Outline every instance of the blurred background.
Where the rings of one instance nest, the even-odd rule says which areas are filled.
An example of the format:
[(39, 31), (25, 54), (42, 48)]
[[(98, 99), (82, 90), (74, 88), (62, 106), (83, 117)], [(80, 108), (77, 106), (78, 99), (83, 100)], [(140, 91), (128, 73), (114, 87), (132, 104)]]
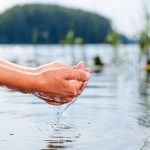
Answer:
[[(29, 62), (29, 65), (37, 65), (55, 60), (62, 61), (72, 64), (76, 64), (80, 60), (84, 60), (86, 64), (92, 66), (96, 59), (100, 60), (101, 63), (112, 64), (112, 61), (120, 59), (126, 59), (125, 56), (121, 58), (114, 58), (121, 53), (127, 53), (127, 51), (123, 50), (119, 52), (119, 49), (124, 49), (125, 46), (128, 48), (132, 47), (132, 49), (138, 49), (140, 43), (141, 49), (145, 49), (143, 44), (139, 42), (146, 42), (145, 39), (148, 33), (146, 30), (149, 23), (148, 1), (137, 0), (121, 2), (118, 0), (114, 0), (113, 2), (105, 1), (94, 1), (88, 0), (83, 2), (71, 0), (73, 1), (57, 0), (59, 1), (47, 0), (42, 1), (36, 0), (30, 0), (26, 1), (14, 0), (10, 2), (6, 0), (5, 2), (1, 2), (0, 9), (1, 14), (0, 19), (0, 43), (2, 44), (0, 50), (2, 58), (6, 50), (3, 49), (9, 49), (13, 55), (8, 55), (3, 57), (12, 57), (10, 59), (14, 62), (25, 64)], [(28, 53), (25, 55), (20, 53)]]
[[(150, 150), (150, 82), (150, 4), (149, 0), (128, 0), (124, 1), (116, 0), (56, 0), (6, 0), (0, 3), (0, 58), (4, 58), (18, 64), (27, 66), (34, 67), (53, 61), (58, 61), (72, 65), (74, 65), (83, 60), (87, 66), (91, 67), (92, 71), (92, 77), (86, 89), (76, 102), (61, 119), (62, 130), (53, 130), (51, 124), (56, 118), (56, 107), (47, 105), (32, 95), (24, 95), (5, 89), (1, 89), (0, 96), (0, 119), (4, 121), (0, 124), (0, 148), (7, 149), (17, 149), (28, 150), (33, 149), (49, 150), (70, 149), (85, 150), (92, 149), (97, 150), (101, 149), (106, 150)], [(62, 105), (59, 109), (63, 109)]]

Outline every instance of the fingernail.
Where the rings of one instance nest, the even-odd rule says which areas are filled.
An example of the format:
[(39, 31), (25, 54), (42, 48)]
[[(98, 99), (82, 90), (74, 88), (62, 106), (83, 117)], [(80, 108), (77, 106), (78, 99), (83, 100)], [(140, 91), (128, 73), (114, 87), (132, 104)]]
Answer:
[(81, 61), (78, 63), (82, 64), (85, 62)]

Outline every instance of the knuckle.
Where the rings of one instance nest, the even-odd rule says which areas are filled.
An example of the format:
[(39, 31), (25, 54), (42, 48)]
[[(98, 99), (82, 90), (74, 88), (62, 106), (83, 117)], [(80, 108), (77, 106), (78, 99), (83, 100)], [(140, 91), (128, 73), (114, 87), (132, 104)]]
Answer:
[(81, 71), (79, 74), (79, 79), (82, 80), (83, 79), (83, 75)]

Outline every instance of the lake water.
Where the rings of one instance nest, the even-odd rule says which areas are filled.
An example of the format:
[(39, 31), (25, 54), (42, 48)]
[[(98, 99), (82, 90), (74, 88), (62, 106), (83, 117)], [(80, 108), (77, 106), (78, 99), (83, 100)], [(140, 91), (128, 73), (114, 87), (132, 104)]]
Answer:
[[(87, 45), (83, 47), (77, 46), (73, 48), (74, 52), (75, 60), (78, 61), (82, 59), (86, 60), (87, 65), (92, 66), (92, 61), (93, 57), (99, 55), (106, 64), (106, 67), (98, 74), (92, 74), (92, 77), (86, 89), (73, 105), (65, 112), (59, 122), (59, 125), (64, 128), (58, 130), (52, 126), (57, 118), (56, 116), (58, 109), (62, 110), (65, 106), (59, 107), (48, 105), (34, 96), (26, 94), (24, 95), (1, 87), (0, 89), (0, 149), (7, 150), (64, 150), (62, 149), (71, 150), (146, 150), (150, 150), (150, 83), (146, 80), (145, 73), (140, 67), (139, 60), (139, 51), (137, 45), (120, 46), (120, 52), (119, 63), (116, 67), (109, 65), (112, 57), (112, 48), (106, 45)], [(51, 61), (56, 60), (71, 64), (72, 60), (71, 53), (71, 47), (67, 46), (54, 45), (50, 46), (46, 45), (41, 46), (23, 45), (0, 45), (0, 57), (22, 64), (32, 66), (43, 64)], [(87, 54), (84, 57), (83, 54)]]

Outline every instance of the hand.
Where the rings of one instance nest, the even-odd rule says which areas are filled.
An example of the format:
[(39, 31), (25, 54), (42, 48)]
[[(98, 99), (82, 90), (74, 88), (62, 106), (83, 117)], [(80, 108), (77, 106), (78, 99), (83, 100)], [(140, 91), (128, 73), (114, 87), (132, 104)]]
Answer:
[[(59, 62), (53, 62), (49, 64), (39, 67), (39, 70), (37, 71), (41, 71), (50, 68), (48, 69), (53, 68), (60, 68), (66, 66), (64, 67), (73, 68), (79, 70), (84, 70), (82, 71), (89, 72), (90, 74), (90, 69), (88, 68), (84, 68), (84, 62), (81, 61), (80, 63), (73, 67)], [(58, 98), (54, 98), (54, 96), (52, 99), (51, 95), (50, 95), (43, 93), (35, 93), (34, 95), (42, 99), (48, 103), (48, 104), (57, 105), (65, 104), (65, 102), (69, 102), (73, 100), (74, 98), (74, 96), (71, 96), (63, 98), (65, 100), (60, 101)], [(73, 84), (77, 84), (75, 86), (79, 87), (80, 85), (81, 89), (81, 93), (84, 90), (87, 84), (87, 82), (81, 82), (74, 80)]]
[[(0, 81), (0, 85), (6, 86), (9, 88), (17, 90), (24, 93), (32, 93), (48, 102), (50, 104), (58, 105), (66, 103), (71, 101), (74, 97), (79, 95), (83, 90), (85, 87), (87, 80), (84, 80), (82, 77), (89, 76), (89, 74), (90, 70), (88, 68), (84, 68), (84, 66), (83, 62), (79, 63), (77, 66), (73, 67), (58, 62), (54, 62), (37, 68), (29, 68), (21, 66), (5, 61), (2, 60), (0, 63), (1, 76)], [(59, 96), (62, 99), (58, 99)], [(63, 94), (66, 92), (65, 96)]]
[(45, 65), (43, 65), (34, 69), (33, 70), (34, 73), (38, 73), (49, 69), (60, 68), (65, 67), (70, 68), (74, 68), (71, 66), (66, 64), (56, 61), (49, 63)]
[[(76, 65), (78, 66), (75, 66), (77, 70), (82, 70), (88, 73), (92, 72), (91, 71), (91, 69), (89, 68), (85, 68), (84, 62), (82, 61), (78, 64)], [(87, 85), (88, 81), (84, 82), (82, 84), (81, 92), (83, 92), (83, 91)]]
[[(65, 67), (63, 68), (51, 69), (40, 73), (38, 79), (37, 79), (40, 84), (40, 86), (36, 86), (39, 88), (36, 91), (35, 95), (43, 99), (47, 102), (54, 105), (58, 104), (62, 104), (70, 102), (73, 99), (68, 99), (79, 95), (81, 92), (81, 88), (83, 84), (83, 82), (85, 82), (89, 80), (90, 74), (87, 72), (70, 68), (65, 68)], [(55, 101), (50, 99), (51, 96), (53, 98), (58, 97), (60, 98), (64, 101)], [(74, 80), (78, 83), (73, 84), (72, 85), (72, 80)], [(76, 94), (75, 92), (76, 90)]]

